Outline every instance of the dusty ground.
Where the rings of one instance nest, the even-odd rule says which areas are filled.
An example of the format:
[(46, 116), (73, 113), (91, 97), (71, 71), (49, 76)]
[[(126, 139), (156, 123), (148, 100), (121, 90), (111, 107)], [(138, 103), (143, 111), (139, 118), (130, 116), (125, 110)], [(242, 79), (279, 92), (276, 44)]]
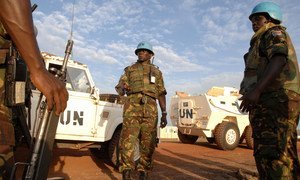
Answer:
[[(198, 142), (193, 145), (184, 144), (177, 142), (161, 142), (156, 150), (154, 157), (154, 169), (149, 175), (149, 179), (168, 179), (172, 180), (193, 179), (214, 179), (218, 180), (229, 179), (257, 179), (257, 173), (254, 160), (252, 154), (252, 150), (247, 149), (245, 145), (241, 145), (233, 151), (225, 151), (217, 149), (216, 145), (205, 142)], [(83, 151), (68, 149), (54, 149), (53, 160), (49, 173), (49, 177), (60, 176), (67, 180), (111, 180), (121, 179), (121, 174), (115, 169), (105, 160), (94, 157), (88, 149)], [(300, 141), (298, 141), (298, 154), (300, 154)]]

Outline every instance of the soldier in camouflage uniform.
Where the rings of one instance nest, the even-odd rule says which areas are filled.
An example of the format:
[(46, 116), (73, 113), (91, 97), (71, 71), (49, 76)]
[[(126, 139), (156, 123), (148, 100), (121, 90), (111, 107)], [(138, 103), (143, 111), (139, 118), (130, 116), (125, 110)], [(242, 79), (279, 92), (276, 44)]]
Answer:
[[(154, 152), (156, 143), (157, 131), (158, 113), (156, 99), (158, 99), (162, 114), (161, 121), (161, 127), (163, 128), (167, 125), (166, 114), (167, 116), (166, 107), (166, 101), (165, 97), (166, 93), (162, 74), (158, 67), (152, 64), (151, 61), (154, 55), (151, 44), (147, 42), (142, 42), (138, 44), (135, 54), (138, 56), (137, 62), (130, 66), (126, 67), (123, 75), (122, 75), (116, 88), (117, 93), (122, 96), (126, 94), (127, 96), (123, 111), (123, 124), (120, 142), (120, 151), (121, 157), (120, 170), (123, 175), (123, 179), (131, 179), (131, 171), (136, 168), (140, 174), (140, 179), (147, 179), (147, 171), (152, 169), (152, 156)], [(135, 144), (139, 141), (140, 158), (136, 167), (133, 157), (134, 159)]]
[(56, 109), (56, 114), (58, 115), (66, 108), (68, 97), (68, 93), (63, 83), (57, 79), (45, 69), (42, 56), (41, 56), (35, 35), (32, 18), (30, 0), (2, 0), (0, 4), (0, 180), (4, 179), (8, 179), (10, 169), (13, 164), (13, 153), (12, 148), (15, 142), (14, 133), (14, 129), (11, 121), (12, 115), (11, 108), (6, 106), (5, 93), (5, 75), (7, 64), (7, 58), (9, 55), (9, 48), (13, 42), (27, 65), (32, 83), (46, 96), (49, 109), (50, 111), (55, 103)]
[(253, 130), (254, 146), (254, 155), (260, 179), (297, 179), (297, 173), (300, 173), (297, 151), (297, 134), (296, 129), (299, 122), (300, 100), (300, 87), (299, 68), (294, 48), (285, 27), (279, 24), (282, 22), (282, 15), (279, 6), (271, 2), (263, 2), (255, 6), (249, 18), (252, 23), (252, 28), (255, 33), (251, 39), (249, 51), (244, 57), (245, 65), (244, 77), (241, 84), (240, 92), (243, 96), (241, 98), (241, 109), (248, 112), (251, 125)]

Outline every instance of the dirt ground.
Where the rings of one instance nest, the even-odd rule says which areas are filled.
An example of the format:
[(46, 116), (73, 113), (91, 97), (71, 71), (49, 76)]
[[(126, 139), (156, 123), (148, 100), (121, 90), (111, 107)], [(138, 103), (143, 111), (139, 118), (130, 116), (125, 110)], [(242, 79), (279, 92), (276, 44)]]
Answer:
[[(158, 180), (170, 179), (175, 180), (180, 180), (187, 179), (191, 180), (196, 179), (211, 179), (220, 180), (227, 179), (231, 180), (238, 179), (257, 179), (257, 172), (252, 154), (252, 150), (246, 148), (246, 145), (242, 144), (239, 147), (232, 151), (225, 151), (217, 149), (216, 145), (200, 141), (193, 145), (187, 144), (183, 144), (179, 142), (161, 142), (156, 149), (154, 156), (154, 169), (149, 175), (149, 179)], [(80, 150), (60, 148), (55, 148), (53, 155), (53, 160), (49, 172), (49, 177), (62, 177), (67, 180), (116, 180), (121, 179), (121, 175), (107, 160), (97, 158), (91, 154), (90, 149)], [(298, 156), (300, 153), (300, 141), (298, 141)], [(17, 159), (22, 159), (22, 157), (17, 157)], [(134, 177), (138, 177), (136, 173)]]

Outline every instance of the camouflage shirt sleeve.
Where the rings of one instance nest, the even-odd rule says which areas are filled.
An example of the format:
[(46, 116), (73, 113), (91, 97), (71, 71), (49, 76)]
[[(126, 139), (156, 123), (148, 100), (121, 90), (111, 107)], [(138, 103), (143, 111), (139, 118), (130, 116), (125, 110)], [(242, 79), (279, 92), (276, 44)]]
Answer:
[(266, 33), (262, 41), (263, 43), (262, 42), (263, 47), (261, 49), (262, 53), (269, 59), (270, 59), (276, 54), (288, 55), (288, 54), (287, 35), (285, 29), (286, 28), (279, 26), (281, 27), (275, 27), (266, 32)]
[(121, 76), (118, 83), (115, 87), (115, 89), (120, 96), (124, 96), (126, 92), (124, 88), (124, 84), (127, 84), (128, 86), (128, 78), (126, 74), (126, 71), (128, 67), (124, 69), (124, 72)]
[(158, 74), (157, 85), (158, 94), (159, 96), (162, 95), (166, 95), (167, 93), (166, 89), (165, 89), (163, 77), (162, 72), (158, 69), (156, 69)]

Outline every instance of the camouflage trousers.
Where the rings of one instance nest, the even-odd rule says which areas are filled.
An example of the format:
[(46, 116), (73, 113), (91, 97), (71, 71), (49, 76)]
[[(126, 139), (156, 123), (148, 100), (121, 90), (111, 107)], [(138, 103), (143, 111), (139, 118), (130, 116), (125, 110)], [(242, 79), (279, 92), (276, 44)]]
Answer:
[[(123, 125), (120, 140), (120, 152), (121, 158), (119, 171), (121, 172), (126, 169), (132, 170), (136, 169), (139, 171), (144, 171), (152, 169), (152, 156), (154, 152), (156, 144), (157, 130), (157, 125), (158, 117), (124, 117), (123, 121)], [(140, 157), (138, 161), (137, 166), (134, 161), (134, 158), (136, 155), (134, 150), (139, 149)], [(136, 143), (139, 142), (139, 148), (136, 148)]]
[(299, 122), (299, 109), (300, 111), (299, 101), (292, 101), (283, 93), (273, 96), (262, 96), (259, 104), (248, 114), (253, 131), (254, 145), (254, 155), (260, 179), (297, 179), (297, 172), (300, 173), (300, 167), (297, 152), (297, 131), (296, 129)]
[(9, 172), (13, 163), (13, 155), (12, 146), (14, 145), (15, 141), (14, 133), (14, 129), (13, 125), (11, 121), (12, 116), (11, 113), (11, 109), (7, 107), (4, 105), (5, 89), (5, 84), (4, 80), (5, 74), (5, 70), (6, 69), (0, 68), (0, 180), (3, 179), (8, 179)]

